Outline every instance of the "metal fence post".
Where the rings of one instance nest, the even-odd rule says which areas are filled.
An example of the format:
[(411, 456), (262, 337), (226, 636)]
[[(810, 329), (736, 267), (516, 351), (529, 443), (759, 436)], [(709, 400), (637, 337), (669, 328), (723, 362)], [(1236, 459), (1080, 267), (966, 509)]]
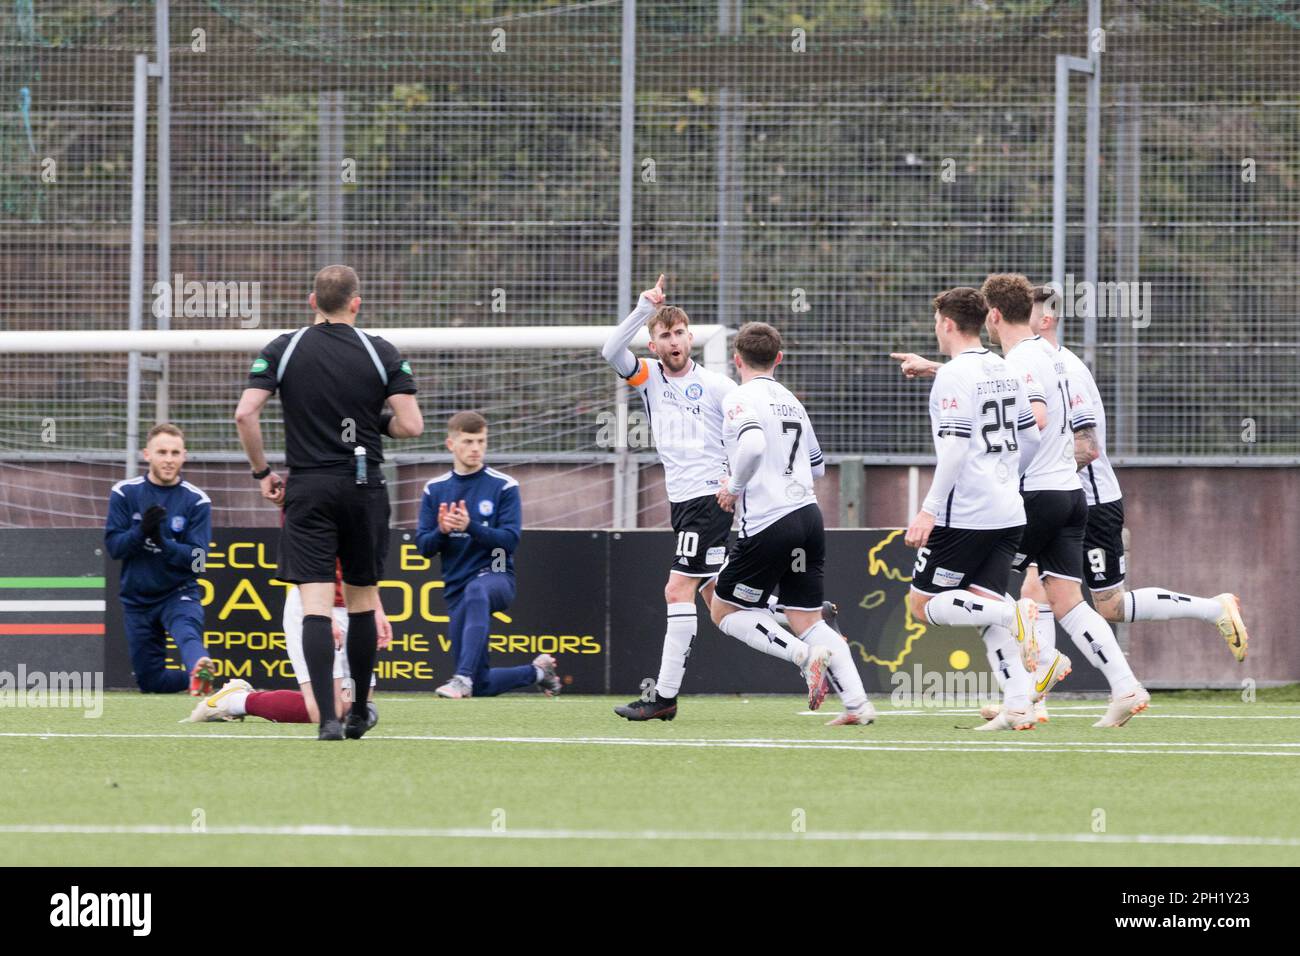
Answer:
[[(128, 328), (134, 332), (141, 329), (143, 303), (145, 206), (148, 90), (148, 56), (139, 53), (134, 60), (132, 159), (132, 185), (129, 314)], [(141, 375), (141, 352), (131, 351), (128, 360), (127, 407), (127, 422), (124, 467), (126, 477), (134, 477), (138, 452)]]
[[(617, 320), (633, 307), (632, 290), (633, 177), (636, 166), (634, 154), (635, 98), (636, 0), (623, 0), (622, 13), (619, 191), (619, 212)], [(620, 381), (616, 387), (616, 421), (619, 434), (614, 465), (613, 500), (613, 528), (635, 527), (637, 522), (637, 492), (636, 471), (638, 467), (626, 444), (628, 414), (628, 388)]]
[[(156, 186), (157, 220), (156, 251), (158, 281), (169, 284), (172, 280), (170, 263), (171, 241), (171, 172), (170, 168), (171, 138), (170, 62), (169, 49), (169, 0), (155, 0), (155, 11), (157, 98)], [(170, 374), (169, 354), (159, 354), (158, 359), (158, 374), (156, 385), (155, 420), (161, 422), (170, 421), (169, 398)], [(157, 317), (157, 329), (165, 331), (170, 329), (172, 296), (168, 296), (166, 306)]]

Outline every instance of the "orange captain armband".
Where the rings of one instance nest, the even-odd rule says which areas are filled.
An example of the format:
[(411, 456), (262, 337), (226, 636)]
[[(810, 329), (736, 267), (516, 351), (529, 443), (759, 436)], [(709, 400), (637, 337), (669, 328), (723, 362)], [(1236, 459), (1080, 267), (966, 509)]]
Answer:
[(637, 370), (630, 376), (626, 380), (628, 385), (634, 387), (639, 387), (647, 382), (649, 375), (649, 369), (648, 362), (644, 359), (639, 359)]

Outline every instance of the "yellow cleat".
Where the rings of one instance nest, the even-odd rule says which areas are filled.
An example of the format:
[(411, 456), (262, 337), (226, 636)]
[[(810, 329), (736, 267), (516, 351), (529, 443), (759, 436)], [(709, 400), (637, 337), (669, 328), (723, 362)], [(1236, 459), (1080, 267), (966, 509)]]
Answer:
[(1026, 598), (1022, 598), (1014, 604), (1016, 620), (1016, 640), (1020, 647), (1023, 665), (1028, 673), (1033, 674), (1038, 666), (1039, 646), (1035, 627), (1038, 613), (1036, 602)]
[(237, 694), (247, 694), (253, 692), (253, 687), (244, 679), (233, 679), (225, 684), (221, 690), (207, 697), (196, 705), (190, 716), (180, 722), (195, 722), (243, 720), (242, 716), (232, 716), (228, 710), (231, 699)]
[(1034, 694), (1030, 696), (1033, 701), (1041, 701), (1062, 680), (1069, 676), (1072, 672), (1071, 660), (1065, 655), (1057, 651), (1050, 667), (1034, 681)]
[(1223, 612), (1215, 621), (1216, 626), (1228, 645), (1230, 651), (1238, 662), (1243, 662), (1247, 654), (1248, 636), (1240, 611), (1240, 602), (1236, 594), (1224, 593), (1216, 596), (1214, 600), (1218, 601), (1223, 608)]

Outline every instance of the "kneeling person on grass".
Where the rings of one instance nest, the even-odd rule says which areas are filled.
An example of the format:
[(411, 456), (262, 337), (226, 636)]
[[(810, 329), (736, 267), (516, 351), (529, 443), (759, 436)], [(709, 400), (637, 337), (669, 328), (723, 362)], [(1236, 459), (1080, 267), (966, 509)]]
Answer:
[(518, 481), (484, 464), (487, 441), (487, 422), (481, 415), (466, 410), (449, 419), (446, 445), (453, 455), (453, 469), (428, 482), (422, 496), (416, 543), (424, 557), (441, 556), (445, 598), (450, 612), (449, 635), (456, 667), (454, 676), (435, 691), (440, 696), (451, 699), (491, 696), (535, 684), (550, 696), (561, 689), (554, 656), (542, 653), (529, 665), (493, 668), (488, 666), (488, 638), (492, 612), (505, 610), (515, 597), (513, 554), (520, 540), (522, 519)]
[[(143, 693), (174, 693), (188, 688), (193, 696), (210, 694), (215, 673), (214, 662), (206, 655), (202, 636), (203, 615), (197, 579), (203, 568), (211, 530), (210, 499), (202, 490), (179, 476), (186, 457), (183, 431), (173, 424), (158, 424), (149, 431), (143, 455), (149, 466), (147, 474), (117, 482), (111, 492), (105, 532), (106, 549), (111, 558), (122, 561), (120, 595), (135, 680)], [(166, 668), (166, 635), (176, 643), (188, 674)]]

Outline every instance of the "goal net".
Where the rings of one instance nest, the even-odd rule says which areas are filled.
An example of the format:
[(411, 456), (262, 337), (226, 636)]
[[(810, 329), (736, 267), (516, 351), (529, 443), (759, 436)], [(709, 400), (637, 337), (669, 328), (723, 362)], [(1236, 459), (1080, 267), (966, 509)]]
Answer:
[[(232, 417), (252, 359), (279, 331), (0, 332), (0, 371), (8, 393), (0, 407), (0, 527), (83, 527), (103, 524), (112, 483), (146, 469), (139, 452), (150, 426), (165, 419), (185, 430), (188, 459), (183, 475), (212, 497), (215, 526), (276, 525), (279, 511), (260, 497), (236, 435)], [(426, 428), (420, 439), (384, 443), (394, 526), (414, 526), (424, 484), (451, 464), (443, 443), (446, 419), (457, 410), (477, 410), (489, 420), (489, 463), (508, 470), (522, 483), (525, 525), (536, 528), (660, 527), (669, 523), (660, 467), (638, 413), (640, 403), (598, 354), (608, 328), (551, 326), (542, 328), (395, 328), (372, 330), (397, 346), (414, 367)], [(726, 364), (726, 330), (716, 325), (694, 326), (697, 361), (721, 370)], [(279, 401), (272, 398), (261, 419), (269, 460), (283, 463), (284, 436)], [(166, 355), (167, 383), (162, 389), (160, 353)], [(634, 346), (644, 351), (645, 332)], [(133, 351), (140, 371), (132, 375)]]

